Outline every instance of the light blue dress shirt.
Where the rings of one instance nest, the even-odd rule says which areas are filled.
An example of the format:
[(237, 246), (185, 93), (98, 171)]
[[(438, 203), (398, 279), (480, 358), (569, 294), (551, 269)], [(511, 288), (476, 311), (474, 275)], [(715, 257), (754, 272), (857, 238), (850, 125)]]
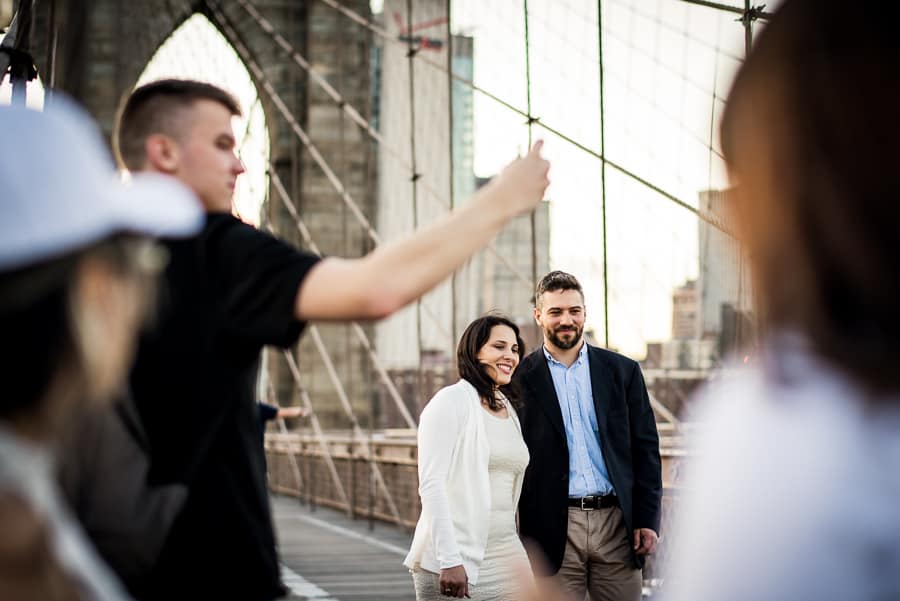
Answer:
[(544, 346), (543, 350), (550, 370), (563, 418), (569, 453), (569, 497), (610, 494), (614, 491), (604, 459), (599, 440), (598, 422), (594, 405), (587, 350), (589, 345), (583, 343), (575, 362), (569, 368), (552, 357)]

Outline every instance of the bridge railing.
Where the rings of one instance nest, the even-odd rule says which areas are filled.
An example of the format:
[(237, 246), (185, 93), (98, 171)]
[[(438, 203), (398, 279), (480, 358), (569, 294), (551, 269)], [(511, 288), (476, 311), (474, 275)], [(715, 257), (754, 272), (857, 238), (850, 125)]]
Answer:
[[(411, 529), (415, 526), (421, 507), (418, 491), (417, 460), (417, 446), (414, 433), (410, 430), (377, 431), (362, 439), (351, 432), (329, 432), (322, 441), (309, 432), (266, 433), (266, 446), (270, 488), (273, 492), (293, 496), (312, 506), (321, 505), (347, 512), (352, 517), (390, 523)], [(679, 495), (678, 480), (679, 465), (685, 455), (679, 435), (660, 423), (661, 452), (664, 484), (662, 539), (660, 548), (644, 570), (645, 584), (652, 589), (658, 581), (658, 571), (655, 567), (664, 561), (667, 547), (665, 532)], [(374, 483), (372, 463), (377, 464), (398, 512), (399, 519), (393, 515), (385, 496)], [(325, 457), (326, 451), (330, 456), (348, 502), (344, 502)]]
[[(421, 507), (418, 494), (417, 461), (417, 448), (415, 436), (407, 431), (374, 433), (371, 437), (362, 438), (349, 432), (330, 432), (323, 441), (309, 433), (266, 433), (266, 448), (270, 489), (281, 494), (294, 496), (311, 505), (323, 505), (343, 511), (354, 517), (374, 519), (410, 528), (415, 526)], [(386, 496), (376, 486), (372, 463), (377, 464), (400, 517), (392, 515)], [(326, 452), (330, 456), (347, 499), (343, 500), (326, 461)]]

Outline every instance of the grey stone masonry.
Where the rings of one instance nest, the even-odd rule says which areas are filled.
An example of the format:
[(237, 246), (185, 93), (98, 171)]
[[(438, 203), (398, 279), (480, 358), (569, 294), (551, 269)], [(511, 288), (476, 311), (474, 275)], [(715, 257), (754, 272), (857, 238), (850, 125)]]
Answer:
[[(197, 11), (206, 14), (206, 2), (184, 0), (36, 0), (31, 40), (32, 53), (44, 83), (71, 95), (89, 110), (109, 138), (120, 99), (131, 90), (155, 51), (180, 24)], [(217, 4), (265, 75), (365, 215), (374, 222), (374, 144), (296, 64), (235, 0), (208, 0)], [(250, 0), (273, 27), (367, 119), (370, 113), (370, 32), (322, 2), (295, 0)], [(360, 257), (374, 246), (321, 170), (262, 88), (262, 81), (256, 81), (269, 130), (271, 158), (323, 254)], [(369, 358), (347, 325), (327, 325), (319, 329), (361, 422), (365, 425), (373, 411), (377, 385)], [(304, 336), (297, 351), (303, 382), (325, 427), (347, 427), (333, 386), (309, 335)], [(271, 188), (265, 213), (281, 237), (300, 245), (296, 224), (282, 205), (276, 191)], [(267, 361), (281, 404), (296, 404), (298, 399), (283, 356), (273, 352)], [(363, 15), (370, 16), (368, 0), (344, 0), (344, 4)]]

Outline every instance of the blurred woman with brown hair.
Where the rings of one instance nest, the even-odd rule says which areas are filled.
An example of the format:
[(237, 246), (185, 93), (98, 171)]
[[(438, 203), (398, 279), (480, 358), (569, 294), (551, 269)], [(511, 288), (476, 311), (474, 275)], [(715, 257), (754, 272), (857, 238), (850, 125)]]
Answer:
[(698, 417), (706, 423), (687, 476), (672, 540), (667, 599), (681, 601), (702, 599), (846, 601), (900, 598), (900, 311), (900, 247), (896, 243), (900, 209), (894, 172), (900, 163), (900, 47), (897, 43), (898, 4), (875, 1), (786, 0), (763, 30), (734, 83), (720, 132), (734, 189), (730, 191), (739, 236), (749, 255), (763, 331), (759, 366), (723, 379), (706, 390)]

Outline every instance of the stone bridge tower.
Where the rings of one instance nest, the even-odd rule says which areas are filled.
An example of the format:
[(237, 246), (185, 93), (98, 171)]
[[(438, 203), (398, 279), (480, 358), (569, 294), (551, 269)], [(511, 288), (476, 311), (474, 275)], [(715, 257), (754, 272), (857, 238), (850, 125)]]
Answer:
[[(109, 137), (119, 100), (131, 90), (156, 50), (180, 24), (197, 12), (210, 16), (208, 3), (177, 0), (38, 0), (32, 7), (29, 47), (44, 84), (66, 92), (86, 106)], [(370, 141), (249, 15), (237, 0), (218, 0), (217, 5), (276, 91), (367, 216), (375, 215), (374, 148)], [(371, 113), (371, 33), (319, 0), (251, 0), (260, 13), (365, 117)], [(340, 197), (298, 139), (253, 74), (269, 128), (271, 160), (324, 254), (357, 257), (371, 250), (371, 243), (348, 213)], [(347, 325), (324, 325), (319, 329), (364, 427), (372, 410), (377, 386), (369, 358)], [(303, 385), (308, 391), (324, 427), (347, 427), (334, 389), (309, 335), (302, 337), (298, 357)], [(296, 224), (281, 204), (278, 194), (271, 189), (264, 212), (282, 237), (299, 244)], [(282, 404), (297, 403), (296, 389), (281, 353), (269, 353), (268, 364)], [(370, 17), (368, 0), (341, 0), (346, 7)]]

